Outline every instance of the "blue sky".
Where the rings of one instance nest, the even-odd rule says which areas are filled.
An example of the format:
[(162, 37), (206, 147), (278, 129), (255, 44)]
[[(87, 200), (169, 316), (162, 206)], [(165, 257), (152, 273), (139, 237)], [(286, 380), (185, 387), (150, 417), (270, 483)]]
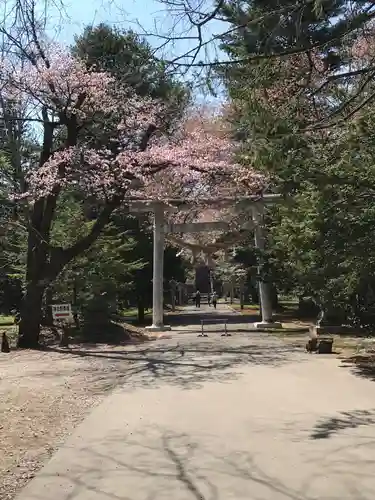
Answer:
[[(172, 18), (166, 11), (163, 5), (155, 0), (63, 0), (65, 7), (65, 12), (62, 19), (58, 11), (50, 11), (48, 32), (50, 36), (66, 46), (74, 43), (74, 35), (80, 34), (85, 26), (102, 22), (122, 28), (127, 29), (131, 28), (142, 35), (142, 28), (147, 32), (152, 33), (158, 32), (165, 34), (172, 25)], [(185, 53), (196, 46), (196, 41), (178, 41), (175, 47), (169, 44), (163, 56), (168, 59)], [(210, 39), (213, 35), (221, 33), (226, 29), (224, 23), (213, 21), (205, 29), (204, 35), (206, 40)], [(222, 102), (223, 97), (214, 98), (210, 96), (199, 87), (196, 91), (197, 102), (215, 104)], [(216, 53), (213, 45), (209, 45), (208, 54), (201, 53), (199, 59), (214, 59)], [(162, 40), (156, 37), (146, 37), (150, 44), (156, 48), (161, 45)], [(181, 30), (184, 26), (180, 25), (177, 30)], [(137, 23), (141, 24), (141, 29)]]
[[(103, 0), (71, 0), (64, 3), (67, 16), (63, 21), (63, 26), (58, 28), (60, 32), (57, 38), (63, 43), (70, 44), (73, 40), (74, 34), (80, 33), (87, 24), (105, 22), (111, 25), (116, 24), (119, 26), (137, 28), (132, 22), (139, 19), (147, 29), (152, 29), (154, 19), (158, 16), (156, 12), (160, 9), (160, 5), (153, 0), (140, 0), (142, 1), (128, 0), (122, 4)], [(53, 16), (50, 22), (50, 31), (54, 32), (56, 25), (62, 23), (56, 11)], [(144, 16), (145, 12), (147, 12), (148, 16)]]
[[(56, 26), (59, 32), (57, 38), (62, 44), (69, 44), (73, 42), (74, 35), (80, 33), (87, 24), (96, 24), (103, 22), (123, 28), (131, 28), (140, 33), (141, 29), (137, 24), (137, 20), (147, 32), (155, 33), (155, 23), (160, 33), (166, 33), (172, 22), (163, 5), (155, 0), (85, 0), (64, 0), (66, 14), (62, 22), (56, 10), (52, 15), (50, 21), (50, 33), (55, 36)], [(179, 41), (177, 47), (170, 46), (168, 51), (171, 56), (183, 53), (195, 46), (195, 42)], [(205, 29), (206, 38), (224, 31), (224, 24), (214, 20)], [(148, 41), (155, 47), (161, 45), (161, 40), (155, 37), (147, 37)], [(214, 54), (213, 46), (209, 51), (211, 58)]]

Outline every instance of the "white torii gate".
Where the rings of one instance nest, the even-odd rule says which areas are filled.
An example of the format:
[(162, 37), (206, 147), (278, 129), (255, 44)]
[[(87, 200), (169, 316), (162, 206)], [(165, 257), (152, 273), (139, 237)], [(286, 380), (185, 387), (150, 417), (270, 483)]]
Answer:
[[(228, 224), (224, 222), (214, 222), (175, 224), (166, 225), (164, 213), (170, 211), (188, 210), (192, 205), (189, 201), (177, 199), (169, 199), (165, 203), (151, 200), (135, 200), (131, 203), (129, 208), (131, 212), (153, 212), (154, 216), (153, 235), (153, 312), (152, 325), (148, 329), (154, 331), (169, 331), (171, 327), (163, 324), (163, 281), (165, 232), (176, 233), (210, 231), (222, 231), (228, 229)], [(252, 207), (252, 218), (254, 225), (255, 247), (263, 251), (265, 247), (265, 237), (263, 227), (263, 221), (265, 205), (280, 201), (282, 195), (274, 194), (259, 196), (251, 196), (239, 198), (205, 199), (200, 201), (205, 205), (234, 206), (243, 205)], [(258, 328), (270, 328), (281, 327), (281, 323), (274, 323), (272, 316), (272, 306), (268, 283), (259, 280), (259, 292), (262, 321), (254, 324)], [(258, 274), (260, 274), (261, 266), (258, 267)]]

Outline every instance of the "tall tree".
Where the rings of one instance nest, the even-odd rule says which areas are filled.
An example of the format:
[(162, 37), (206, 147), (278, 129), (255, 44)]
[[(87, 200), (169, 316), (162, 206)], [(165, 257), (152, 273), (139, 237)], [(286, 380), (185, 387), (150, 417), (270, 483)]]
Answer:
[[(8, 93), (19, 100), (28, 95), (34, 107), (32, 120), (40, 125), (43, 137), (38, 165), (33, 165), (27, 180), (27, 190), (21, 198), (29, 200), (28, 241), (26, 272), (26, 291), (21, 312), (19, 344), (23, 347), (34, 347), (38, 344), (41, 316), (41, 304), (46, 285), (52, 282), (69, 262), (92, 245), (111, 218), (112, 214), (132, 193), (139, 196), (140, 191), (161, 200), (171, 186), (164, 184), (156, 189), (154, 176), (166, 172), (175, 185), (185, 184), (193, 179), (198, 183), (207, 184), (208, 180), (227, 178), (234, 186), (243, 182), (247, 189), (251, 184), (251, 177), (241, 170), (232, 169), (233, 147), (226, 136), (212, 142), (209, 130), (198, 134), (188, 129), (181, 129), (181, 133), (172, 143), (162, 138), (163, 110), (159, 103), (138, 96), (128, 87), (118, 84), (110, 74), (88, 71), (82, 62), (58, 48), (48, 50), (39, 39), (35, 38), (26, 63), (23, 57), (21, 67), (16, 69), (11, 64), (1, 75)], [(88, 197), (100, 201), (98, 216), (87, 234), (68, 247), (57, 247), (51, 244), (51, 230), (59, 197), (65, 189), (78, 191)], [(94, 124), (102, 129), (111, 129), (112, 141), (106, 149), (91, 133)], [(156, 131), (161, 132), (157, 140), (149, 144)], [(55, 132), (60, 129), (64, 130), (62, 137)], [(86, 141), (80, 139), (86, 129)]]
[[(353, 55), (359, 40), (373, 38), (375, 9), (373, 3), (363, 0), (348, 2), (341, 0), (302, 0), (298, 2), (263, 0), (247, 1), (222, 0), (193, 2), (185, 0), (159, 0), (173, 19), (172, 28), (165, 29), (165, 20), (152, 32), (147, 34), (160, 39), (159, 48), (162, 54), (166, 46), (172, 48), (173, 54), (166, 63), (169, 70), (173, 69), (185, 75), (190, 74), (195, 84), (201, 75), (211, 90), (216, 87), (212, 84), (212, 73), (218, 68), (224, 69), (233, 64), (239, 66), (244, 63), (279, 60), (280, 61), (291, 60), (297, 55), (304, 56), (304, 69), (306, 74), (317, 69), (319, 73), (319, 82), (315, 90), (317, 95), (323, 95), (326, 88), (338, 82), (343, 87), (351, 86), (358, 80), (362, 81), (357, 95), (347, 95), (343, 102), (331, 102), (331, 107), (313, 124), (320, 127), (339, 122), (352, 112), (352, 107), (360, 107), (367, 102), (362, 92), (367, 90), (374, 75), (374, 57), (359, 69), (352, 66)], [(220, 40), (231, 41), (233, 50), (230, 60), (220, 52)], [(246, 43), (246, 51), (238, 52), (238, 45), (243, 46), (243, 38)], [(177, 42), (189, 40), (188, 49), (185, 44)]]
[[(237, 65), (228, 65), (223, 77), (232, 101), (232, 123), (237, 137), (242, 143), (242, 160), (270, 174), (272, 180), (269, 187), (285, 193), (290, 201), (274, 210), (267, 222), (271, 231), (273, 274), (280, 286), (301, 295), (310, 295), (333, 321), (348, 321), (364, 325), (373, 320), (373, 314), (367, 314), (363, 303), (369, 305), (373, 285), (363, 266), (364, 261), (369, 272), (372, 265), (372, 252), (368, 252), (366, 260), (363, 253), (371, 237), (369, 229), (374, 222), (372, 197), (374, 192), (372, 131), (373, 107), (371, 100), (342, 123), (340, 129), (311, 128), (311, 116), (316, 121), (328, 111), (346, 102), (361, 90), (363, 97), (371, 97), (374, 87), (369, 83), (367, 89), (361, 89), (361, 81), (355, 79), (346, 88), (339, 83), (324, 88), (324, 94), (317, 99), (314, 90), (319, 82), (319, 76), (316, 68), (306, 74), (306, 55), (298, 54), (282, 60), (242, 61), (241, 74)], [(253, 49), (248, 47), (245, 34), (242, 40), (238, 34), (235, 43), (228, 39), (228, 53), (235, 57), (250, 54)], [(361, 44), (361, 50), (351, 56), (356, 69), (365, 68), (373, 55), (368, 44)]]

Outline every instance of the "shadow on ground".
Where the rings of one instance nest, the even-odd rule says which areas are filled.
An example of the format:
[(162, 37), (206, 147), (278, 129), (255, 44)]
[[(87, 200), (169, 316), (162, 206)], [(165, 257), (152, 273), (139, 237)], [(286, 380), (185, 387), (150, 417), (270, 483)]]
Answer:
[(364, 426), (375, 425), (375, 409), (373, 410), (355, 410), (342, 412), (332, 417), (325, 417), (319, 420), (314, 427), (310, 436), (310, 438), (315, 440), (322, 439), (327, 439), (346, 429), (355, 429)]
[[(118, 500), (129, 500), (133, 498), (144, 498), (148, 500), (155, 500), (161, 498), (173, 498), (177, 500), (225, 500), (229, 497), (243, 499), (314, 500), (318, 498), (314, 490), (318, 489), (321, 481), (325, 482), (325, 474), (329, 474), (331, 479), (340, 484), (342, 472), (326, 466), (324, 472), (311, 473), (305, 480), (298, 478), (287, 482), (277, 477), (276, 473), (265, 471), (256, 455), (243, 450), (223, 449), (220, 453), (203, 444), (201, 439), (187, 434), (179, 434), (153, 427), (144, 430), (141, 436), (132, 436), (126, 440), (123, 436), (113, 436), (104, 442), (98, 441), (78, 450), (75, 461), (67, 471), (59, 469), (57, 473), (45, 471), (40, 474), (40, 479), (44, 481), (58, 476), (59, 484), (63, 484), (61, 500), (77, 500), (92, 493), (103, 499)], [(368, 472), (355, 473), (351, 463), (344, 463), (348, 473), (345, 477), (346, 500), (369, 500), (374, 498), (375, 492), (373, 488), (365, 490), (360, 483)], [(336, 500), (342, 497), (333, 488), (332, 494), (324, 496), (324, 500)], [(317, 463), (324, 459), (324, 449), (315, 455)], [(28, 500), (47, 500), (47, 497), (31, 496)], [(136, 495), (134, 489), (139, 490)]]
[[(184, 389), (200, 388), (201, 384), (208, 381), (223, 382), (228, 382), (237, 378), (241, 373), (241, 368), (250, 365), (264, 365), (276, 367), (291, 361), (303, 361), (304, 357), (290, 356), (298, 350), (271, 338), (266, 340), (258, 335), (259, 339), (233, 338), (206, 339), (202, 340), (195, 337), (186, 340), (183, 345), (165, 342), (143, 344), (145, 348), (120, 348), (115, 350), (74, 348), (70, 349), (53, 347), (48, 349), (54, 352), (87, 358), (99, 359), (103, 361), (103, 368), (102, 373), (98, 370), (98, 377), (102, 383), (108, 383), (108, 388), (123, 382), (125, 388), (134, 388), (142, 387), (155, 388), (163, 384), (178, 386)], [(93, 369), (88, 365), (88, 371)]]
[[(98, 321), (96, 324), (91, 323), (87, 323), (81, 328), (69, 327), (68, 334), (69, 343), (82, 346), (82, 348), (92, 348), (104, 344), (114, 346), (124, 346), (138, 344), (146, 342), (150, 340), (143, 329), (127, 323), (118, 323), (113, 321), (101, 322)], [(52, 327), (43, 327), (41, 334), (41, 350), (58, 346), (60, 344), (62, 335), (62, 328)]]
[(347, 369), (349, 367), (354, 375), (370, 380), (375, 382), (375, 354), (370, 354), (368, 355), (355, 355), (346, 359), (342, 360), (342, 367)]
[(168, 324), (178, 326), (190, 325), (201, 326), (201, 320), (214, 324), (221, 321), (226, 320), (229, 325), (235, 325), (260, 321), (260, 317), (258, 314), (250, 315), (245, 315), (235, 314), (230, 311), (213, 310), (213, 307), (210, 311), (204, 310), (200, 311), (199, 309), (194, 314), (188, 313), (179, 313), (175, 315), (167, 315)]

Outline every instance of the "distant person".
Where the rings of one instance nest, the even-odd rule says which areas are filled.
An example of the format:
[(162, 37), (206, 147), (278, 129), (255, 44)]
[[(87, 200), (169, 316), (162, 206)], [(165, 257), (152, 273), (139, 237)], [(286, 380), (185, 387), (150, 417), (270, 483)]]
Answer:
[(207, 296), (208, 300), (208, 305), (210, 308), (211, 304), (211, 295), (209, 292)]
[(196, 307), (199, 308), (200, 308), (201, 298), (200, 292), (198, 289), (195, 295), (195, 299)]
[(217, 295), (215, 291), (212, 295), (212, 302), (215, 309), (216, 309), (217, 305)]

